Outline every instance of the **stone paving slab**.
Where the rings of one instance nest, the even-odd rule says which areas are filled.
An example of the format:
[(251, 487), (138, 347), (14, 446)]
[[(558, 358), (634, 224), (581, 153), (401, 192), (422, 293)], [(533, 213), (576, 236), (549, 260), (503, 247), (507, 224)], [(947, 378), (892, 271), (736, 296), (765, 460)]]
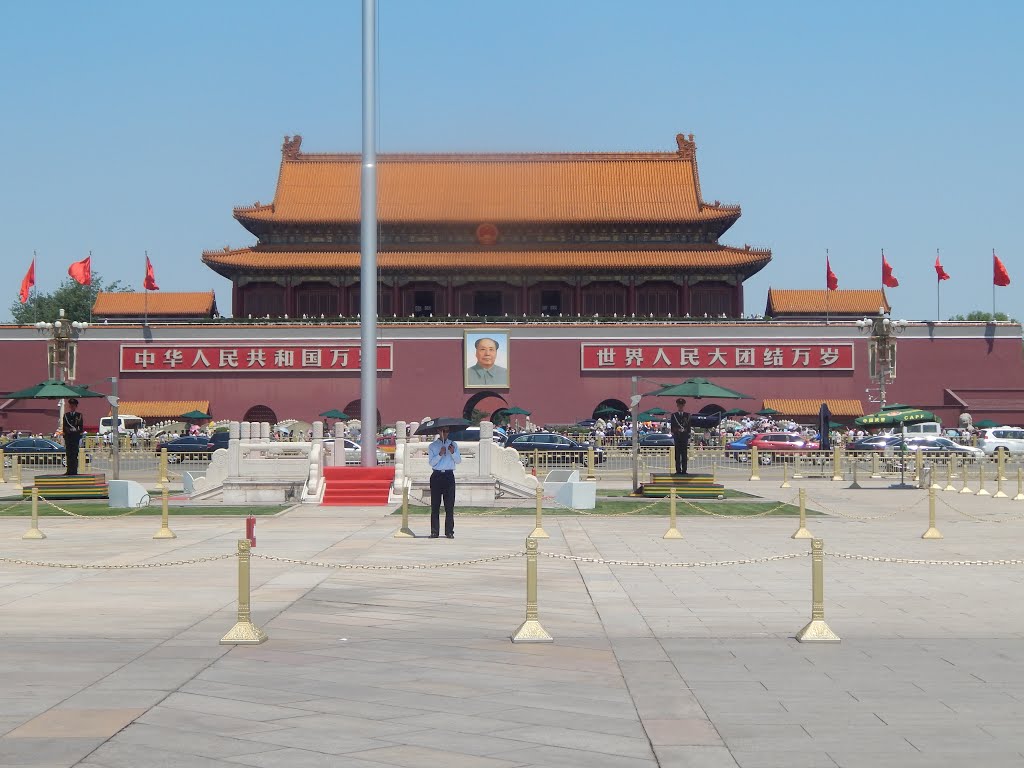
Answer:
[[(801, 645), (792, 638), (810, 617), (810, 567), (806, 541), (792, 540), (795, 518), (731, 519), (681, 516), (682, 541), (663, 540), (666, 518), (548, 517), (540, 552), (654, 563), (719, 561), (799, 554), (793, 559), (720, 567), (638, 567), (540, 557), (539, 613), (553, 645), (513, 645), (507, 638), (524, 617), (524, 560), (522, 556), (469, 566), (391, 570), (327, 569), (253, 558), (253, 618), (271, 637), (262, 647), (224, 647), (217, 641), (235, 621), (237, 519), (171, 519), (179, 539), (154, 542), (152, 518), (95, 521), (43, 518), (44, 541), (24, 541), (25, 518), (0, 518), (0, 556), (68, 564), (184, 563), (167, 568), (55, 569), (0, 564), (0, 766), (336, 766), (583, 766), (751, 766), (1023, 766), (1024, 616), (1013, 599), (1024, 585), (1024, 566), (955, 566), (825, 558), (827, 622), (844, 640), (839, 646)], [(947, 538), (924, 542), (928, 498), (922, 491), (892, 491), (864, 478), (861, 492), (825, 480), (805, 481), (809, 508), (829, 513), (808, 519), (830, 553), (929, 560), (1017, 558), (1024, 548), (1024, 503), (958, 494), (940, 494), (938, 527)], [(521, 552), (532, 517), (458, 517), (456, 540), (393, 539), (399, 521), (379, 508), (314, 508), (259, 520), (255, 555), (382, 566), (433, 564)], [(794, 499), (796, 488), (737, 480), (730, 485), (782, 502)], [(189, 565), (185, 561), (220, 555), (226, 559)]]

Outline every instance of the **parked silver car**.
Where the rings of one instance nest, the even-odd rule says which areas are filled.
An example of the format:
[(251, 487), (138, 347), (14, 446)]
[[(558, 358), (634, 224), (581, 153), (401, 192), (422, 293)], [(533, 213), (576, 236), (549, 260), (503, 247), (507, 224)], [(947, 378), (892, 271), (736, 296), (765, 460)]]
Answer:
[(991, 455), (1001, 452), (1008, 454), (1024, 454), (1024, 429), (1016, 427), (999, 427), (983, 429), (978, 438), (977, 445), (985, 454)]

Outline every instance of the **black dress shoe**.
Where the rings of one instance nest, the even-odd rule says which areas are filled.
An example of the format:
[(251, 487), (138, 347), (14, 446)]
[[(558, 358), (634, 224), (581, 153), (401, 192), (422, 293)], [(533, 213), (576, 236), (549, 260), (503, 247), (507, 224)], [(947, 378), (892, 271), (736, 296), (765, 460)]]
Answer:
[(429, 538), (439, 538), (439, 534), (430, 534)]
[(450, 539), (454, 539), (454, 533), (449, 533), (445, 534), (445, 537)]

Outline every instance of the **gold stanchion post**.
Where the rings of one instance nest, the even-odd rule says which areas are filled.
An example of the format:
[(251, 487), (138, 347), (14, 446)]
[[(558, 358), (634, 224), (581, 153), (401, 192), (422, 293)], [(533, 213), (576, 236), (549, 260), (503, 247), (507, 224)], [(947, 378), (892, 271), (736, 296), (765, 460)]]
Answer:
[(539, 450), (534, 448), (533, 453), (533, 474), (535, 477), (539, 475)]
[(757, 446), (752, 446), (750, 450), (751, 469), (750, 478), (751, 481), (759, 481), (760, 479), (758, 471), (759, 461), (758, 449)]
[(250, 553), (251, 546), (249, 539), (239, 539), (238, 544), (238, 599), (237, 622), (219, 642), (223, 645), (252, 645), (264, 643), (268, 638), (267, 634), (251, 622)]
[(833, 481), (841, 481), (844, 479), (842, 471), (840, 451), (839, 447), (835, 446), (833, 449)]
[(31, 520), (31, 528), (23, 535), (22, 539), (31, 539), (36, 540), (45, 539), (46, 535), (42, 533), (38, 526), (38, 489), (33, 486), (32, 491)]
[(675, 446), (673, 445), (668, 447), (668, 455), (667, 470), (666, 470), (669, 474), (673, 474), (676, 466), (675, 459)]
[(86, 459), (87, 455), (87, 450), (84, 445), (80, 447), (78, 455), (77, 468), (77, 472), (81, 475), (85, 474), (87, 467), (87, 463)]
[(958, 493), (963, 494), (973, 494), (973, 493), (968, 486), (968, 470), (966, 458), (964, 458), (961, 463), (962, 486)]
[(881, 479), (881, 473), (879, 467), (879, 456), (877, 451), (872, 451), (871, 459), (872, 463), (871, 468), (871, 479)]
[(791, 486), (788, 479), (788, 468), (787, 464), (783, 458), (782, 464), (783, 478), (780, 488), (790, 488)]
[(953, 470), (953, 466), (957, 459), (957, 457), (953, 454), (947, 464), (946, 485), (943, 490), (946, 491), (954, 491), (956, 490), (952, 483)]
[(395, 532), (393, 537), (398, 538), (415, 538), (415, 534), (411, 530), (409, 526), (408, 486), (403, 480), (402, 497), (402, 521), (401, 528)]
[(536, 490), (536, 515), (535, 528), (529, 537), (533, 539), (542, 538), (549, 538), (549, 536), (544, 530), (542, 526), (542, 513), (543, 487), (539, 485)]
[(22, 478), (22, 470), (20, 458), (17, 454), (12, 454), (13, 481), (18, 487), (23, 487)]
[(168, 463), (167, 448), (161, 448), (158, 472), (158, 482), (162, 485), (167, 485), (169, 481), (168, 474)]
[(587, 459), (587, 480), (596, 480), (595, 467), (595, 451), (592, 445), (588, 448)]
[(803, 479), (803, 475), (800, 468), (801, 464), (801, 457), (799, 453), (794, 455), (794, 465), (792, 475), (792, 479), (796, 480), (799, 479)]
[(663, 536), (663, 539), (682, 539), (683, 537), (677, 526), (677, 505), (676, 488), (671, 488), (669, 492), (670, 516), (670, 523), (669, 528)]
[(4, 452), (2, 448), (0, 448), (0, 483), (6, 483), (6, 470)]
[(915, 482), (919, 488), (921, 487), (923, 474), (923, 452), (919, 450), (915, 452)]
[(799, 526), (797, 530), (791, 537), (793, 539), (802, 539), (813, 538), (813, 536), (806, 527), (806, 489), (802, 488), (799, 491)]
[(935, 490), (933, 487), (928, 490), (929, 497), (929, 527), (921, 537), (923, 539), (941, 539), (945, 537), (937, 530), (936, 525), (935, 494)]
[(717, 454), (712, 456), (711, 465), (712, 472), (712, 476), (711, 480), (712, 484), (717, 484), (717, 474), (718, 458)]
[(539, 622), (538, 601), (538, 580), (537, 573), (538, 543), (535, 538), (527, 538), (526, 543), (527, 575), (527, 588), (526, 619), (512, 635), (510, 640), (514, 643), (551, 643), (553, 639)]
[(823, 561), (823, 540), (815, 538), (811, 543), (812, 565), (812, 611), (811, 621), (796, 634), (796, 640), (803, 643), (837, 643), (841, 640), (830, 628), (825, 621), (824, 602)]
[(1006, 478), (1004, 476), (1004, 451), (999, 450), (997, 453), (997, 491), (993, 494), (993, 498), (1009, 498), (1003, 489), (1003, 483)]
[(1006, 480), (1004, 473), (1006, 452), (1002, 450), (996, 450), (997, 466), (997, 478), (1000, 480)]
[(155, 539), (173, 539), (177, 538), (175, 533), (169, 527), (169, 493), (166, 485), (161, 490), (161, 504), (162, 508), (161, 521), (161, 529), (152, 537)]
[(849, 460), (852, 472), (852, 481), (848, 489), (862, 489), (858, 481), (858, 470), (859, 460), (858, 455), (854, 454), (850, 456)]
[(979, 463), (979, 489), (975, 495), (982, 496), (991, 496), (990, 492), (985, 489), (984, 484), (984, 467), (985, 461), (983, 457)]
[(1016, 501), (1024, 501), (1024, 471), (1022, 468), (1018, 468), (1017, 473), (1017, 493), (1012, 499)]

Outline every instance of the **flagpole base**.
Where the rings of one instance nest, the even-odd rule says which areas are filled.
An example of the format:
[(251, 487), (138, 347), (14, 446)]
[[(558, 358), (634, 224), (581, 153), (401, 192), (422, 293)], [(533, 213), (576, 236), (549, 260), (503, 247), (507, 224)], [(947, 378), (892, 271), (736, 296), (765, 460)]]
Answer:
[(177, 537), (175, 533), (168, 527), (162, 527), (153, 537), (153, 539), (176, 539)]
[(795, 638), (798, 642), (805, 643), (838, 643), (842, 641), (829, 627), (824, 620), (812, 620), (801, 630), (797, 634)]
[(537, 620), (527, 620), (521, 625), (511, 637), (512, 643), (552, 643), (553, 639)]
[(801, 526), (791, 537), (793, 539), (810, 539), (814, 537), (809, 530), (805, 527)]
[(232, 628), (219, 642), (223, 645), (256, 645), (264, 643), (268, 640), (268, 635), (250, 621), (239, 621)]
[(944, 539), (943, 535), (933, 526), (928, 529), (921, 537), (923, 539)]
[(408, 527), (403, 527), (394, 533), (393, 538), (416, 538), (416, 534)]
[(682, 539), (684, 538), (680, 531), (675, 527), (670, 527), (663, 536), (663, 539)]
[(46, 535), (38, 528), (30, 528), (22, 537), (22, 539), (38, 540), (45, 539)]
[(542, 538), (550, 538), (548, 534), (544, 530), (541, 526), (537, 526), (529, 536), (529, 538), (533, 538), (537, 539)]

